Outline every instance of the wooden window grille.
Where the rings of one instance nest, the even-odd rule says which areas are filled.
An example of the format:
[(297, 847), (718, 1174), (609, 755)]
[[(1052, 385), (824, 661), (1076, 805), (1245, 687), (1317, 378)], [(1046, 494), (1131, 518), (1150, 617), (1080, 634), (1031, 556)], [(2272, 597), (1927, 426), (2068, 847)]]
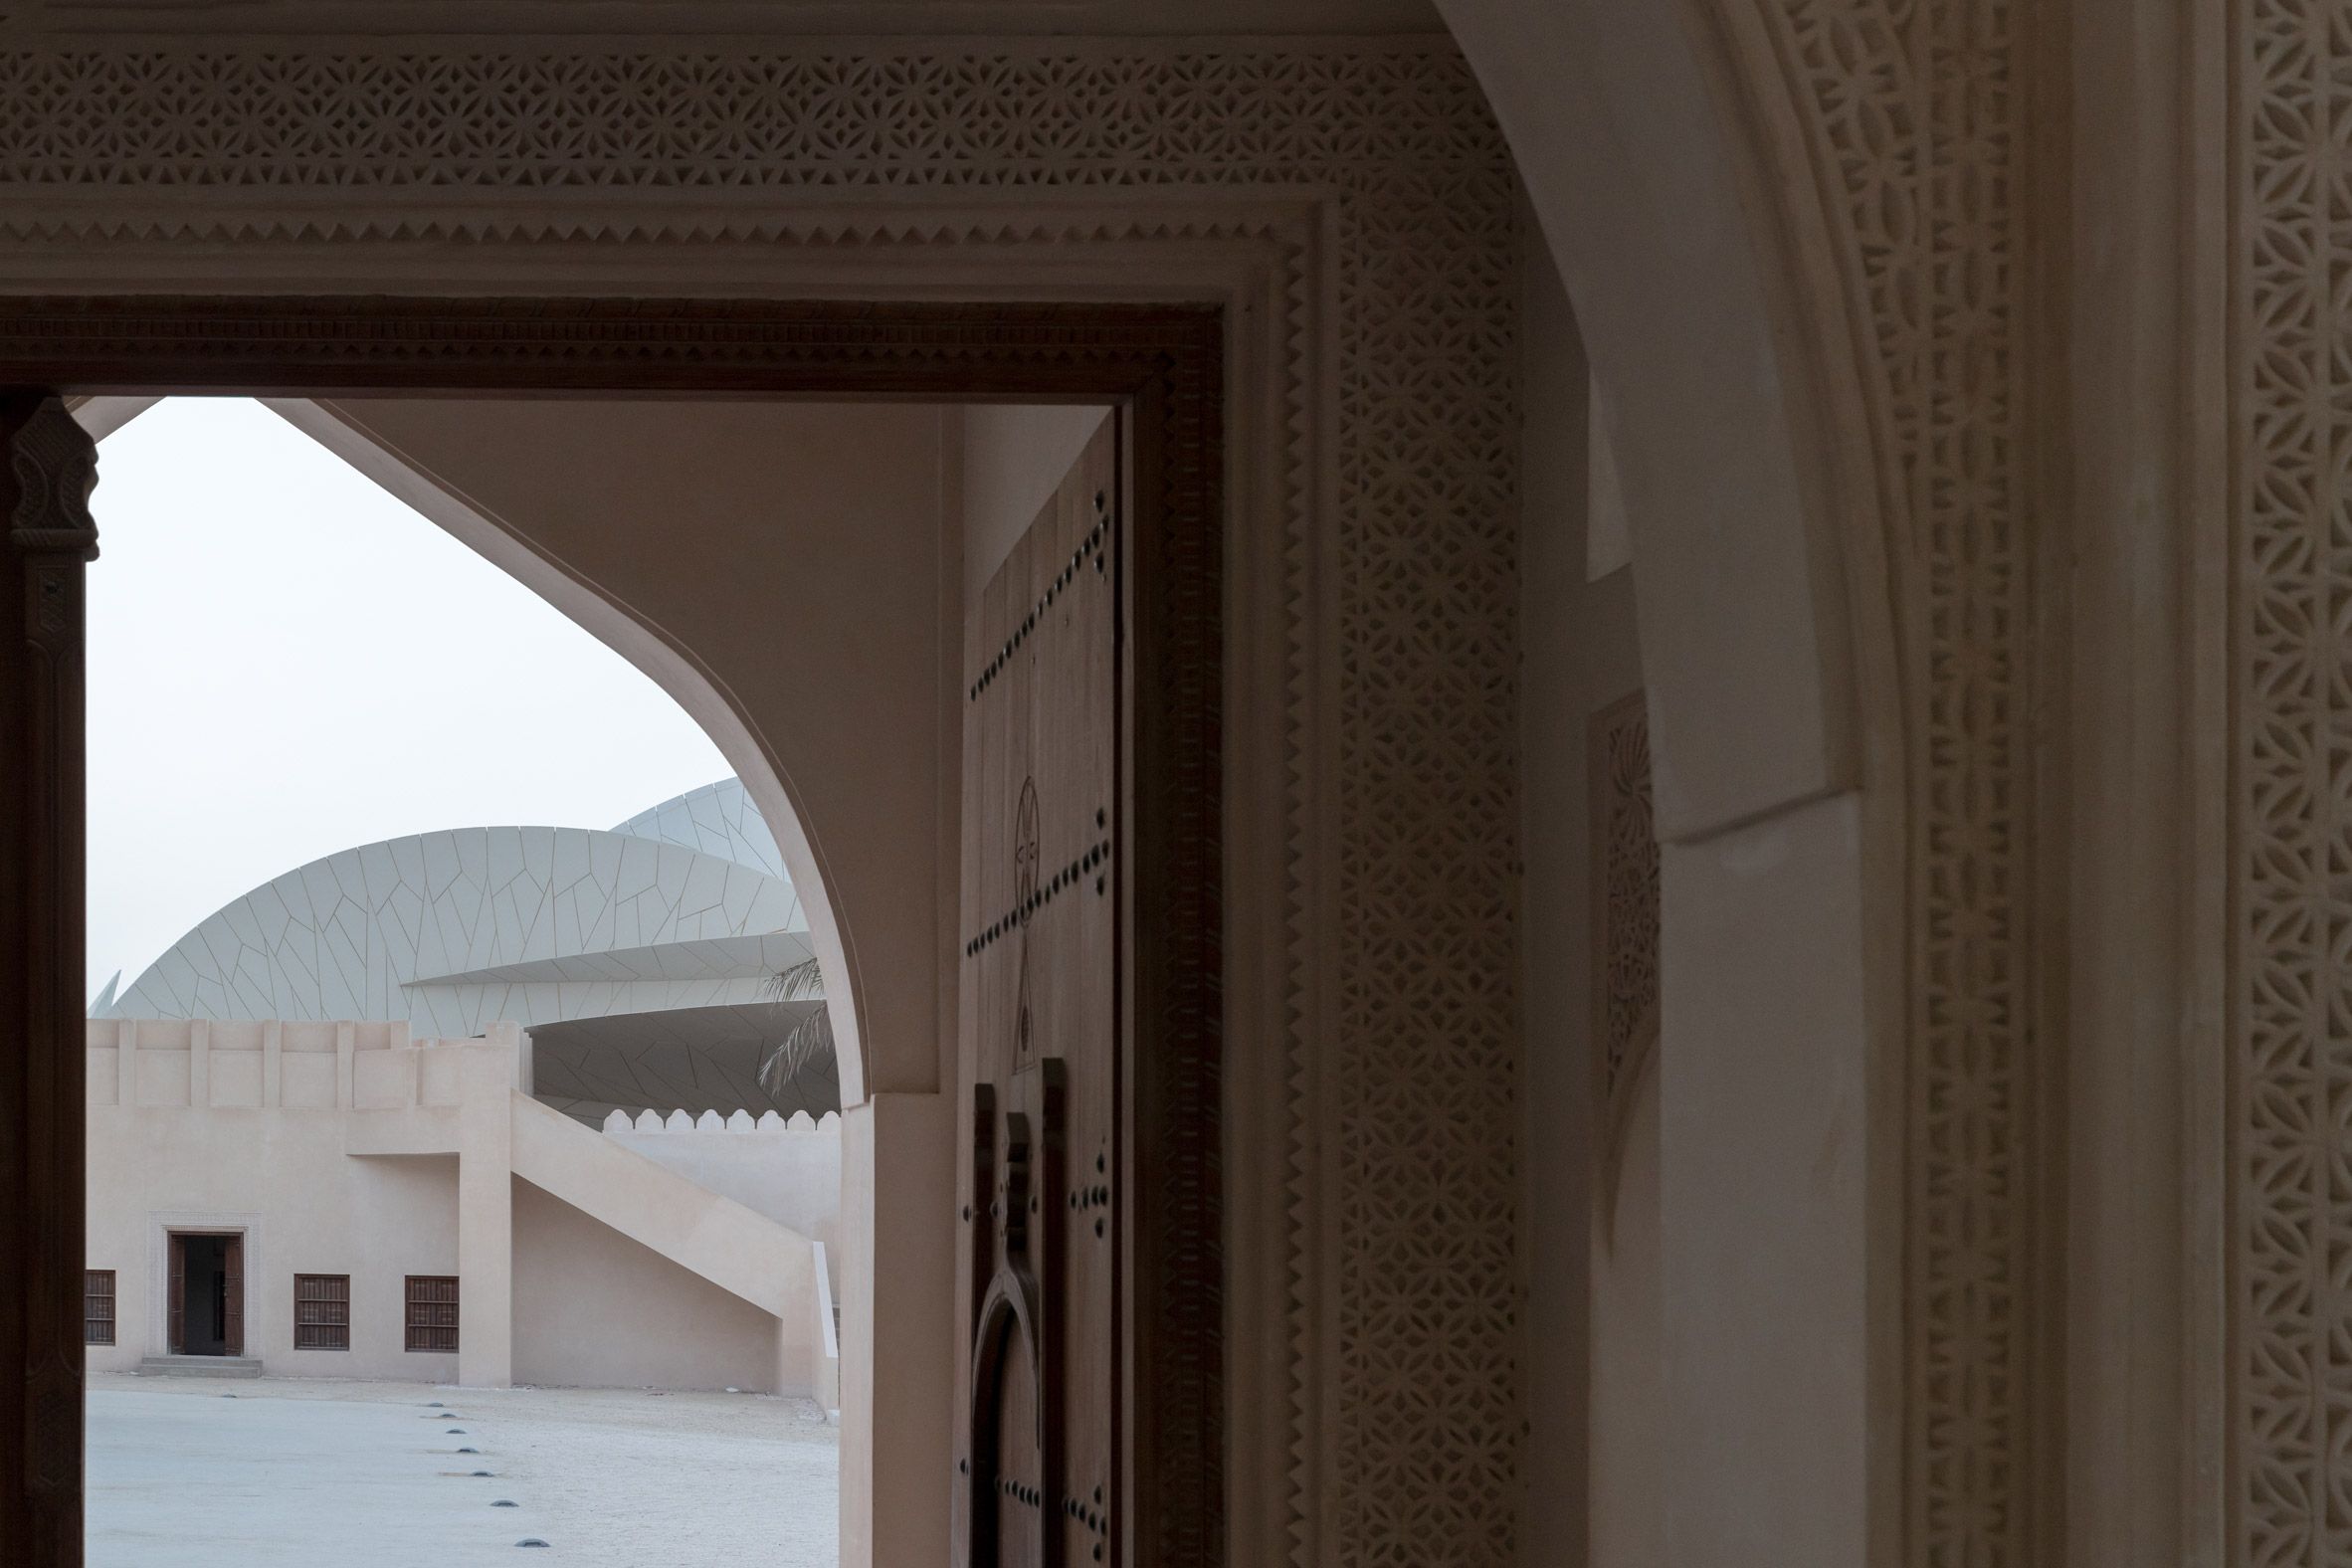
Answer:
[(294, 1279), (294, 1349), (345, 1351), (350, 1350), (350, 1276), (346, 1274), (295, 1274)]
[(454, 1276), (406, 1276), (405, 1350), (413, 1352), (456, 1352), (459, 1347), (459, 1279)]
[(111, 1270), (86, 1270), (85, 1306), (85, 1323), (86, 1345), (112, 1345), (116, 1343), (116, 1272)]

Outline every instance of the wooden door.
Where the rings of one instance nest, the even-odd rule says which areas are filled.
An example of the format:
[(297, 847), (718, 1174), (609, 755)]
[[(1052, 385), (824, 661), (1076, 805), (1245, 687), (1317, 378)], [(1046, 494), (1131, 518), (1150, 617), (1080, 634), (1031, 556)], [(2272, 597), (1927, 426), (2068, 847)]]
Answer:
[(172, 1233), (168, 1238), (167, 1306), (167, 1351), (175, 1355), (184, 1353), (185, 1337), (186, 1254), (185, 1237)]
[(968, 615), (964, 740), (962, 1048), (969, 1085), (961, 1155), (965, 1341), (958, 1347), (964, 1421), (956, 1475), (958, 1560), (975, 1568), (1049, 1568), (1117, 1562), (1121, 1495), (1119, 1116), (1125, 1033), (1119, 1011), (1123, 531), (1116, 420), (1107, 420)]
[(242, 1236), (231, 1236), (224, 1240), (222, 1258), (224, 1306), (223, 1323), (224, 1355), (241, 1357), (244, 1352), (244, 1287)]

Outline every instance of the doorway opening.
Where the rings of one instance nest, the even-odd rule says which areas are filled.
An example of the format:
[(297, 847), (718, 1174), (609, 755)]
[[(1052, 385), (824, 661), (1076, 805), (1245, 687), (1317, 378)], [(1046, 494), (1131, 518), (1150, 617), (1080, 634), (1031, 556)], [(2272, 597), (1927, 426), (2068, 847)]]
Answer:
[[(47, 358), (38, 377), (59, 391), (129, 397), (181, 387), (344, 400), (328, 411), (347, 427), (380, 426), (432, 398), (568, 393), (622, 419), (706, 391), (717, 408), (844, 403), (1089, 402), (1122, 410), (1107, 452), (1059, 490), (993, 578), (985, 612), (929, 666), (924, 746), (964, 760), (962, 793), (902, 817), (898, 839), (837, 835), (825, 846), (843, 932), (814, 932), (830, 999), (840, 983), (845, 1126), (842, 1521), (878, 1561), (940, 1556), (980, 1519), (972, 1428), (1008, 1429), (1016, 1391), (957, 1364), (972, 1336), (940, 1330), (958, 1318), (993, 1320), (980, 1297), (1048, 1250), (1037, 1453), (997, 1475), (1034, 1509), (1067, 1479), (1051, 1472), (1065, 1452), (1091, 1473), (1086, 1507), (1050, 1526), (1097, 1560), (1198, 1560), (1221, 1539), (1223, 1227), (1219, 1199), (1222, 311), (1217, 306), (987, 306), (988, 332), (974, 334), (975, 306), (184, 300), (191, 315), (292, 310), (301, 329), (265, 334), (294, 356), (175, 364), (168, 348), (104, 368)], [(498, 521), (476, 547), (569, 612), (675, 692), (734, 760), (737, 745), (806, 816), (815, 832), (879, 781), (785, 767), (773, 743), (778, 716), (745, 695), (749, 675), (774, 663), (774, 606), (740, 649), (705, 611), (727, 528), (757, 540), (774, 514), (737, 506), (686, 520), (672, 494), (646, 495), (604, 553), (568, 551)], [(944, 859), (908, 855), (903, 825), (921, 816), (939, 844), (981, 844), (972, 780), (1025, 800), (1036, 777), (1038, 840), (1025, 813), (987, 816), (998, 852), (967, 865), (959, 887)], [(983, 1027), (1032, 1044), (1005, 1055), (1003, 1098), (983, 1101), (956, 1055), (955, 1011), (986, 985)], [(930, 985), (883, 1024), (891, 892), (912, 893), (908, 926)], [(56, 1186), (62, 1208), (83, 1171), (79, 1135), (24, 1176), (36, 1202)], [(408, 1097), (391, 1109), (433, 1110), (433, 1076), (371, 1071), (369, 1093)], [(400, 342), (445, 341), (428, 381), (404, 351), (371, 367), (386, 316), (405, 322)], [(964, 560), (925, 559), (926, 612), (962, 606)], [(59, 736), (53, 767), (71, 797), (68, 840), (79, 842), (82, 735)], [(1089, 1064), (1082, 1096), (1048, 1069), (1082, 1022), (1100, 1064)], [(429, 1157), (411, 1146), (434, 1119), (387, 1121), (364, 1158)], [(515, 449), (479, 418), (456, 429), (449, 452), (501, 461)], [(1066, 689), (1114, 705), (1067, 752)], [(121, 1087), (143, 1084), (125, 1052), (66, 1064)], [(532, 492), (570, 481), (602, 450), (575, 437)], [(358, 1068), (342, 1079), (342, 1041), (310, 1091), (358, 1103)], [(847, 571), (810, 585), (812, 616), (841, 616)], [(215, 1046), (191, 1037), (189, 1093), (220, 1076)], [(415, 447), (358, 439), (413, 483)], [(222, 321), (172, 340), (252, 341)], [(843, 725), (872, 716), (855, 691), (836, 694)], [(295, 1052), (283, 1029), (275, 1053), (283, 1097)], [(87, 1266), (74, 1258), (71, 1298), (78, 1337)], [(352, 1280), (352, 1332), (375, 1293)], [(873, 533), (856, 514), (837, 518), (844, 541)], [(465, 984), (533, 983), (476, 969)], [(60, 941), (66, 973), (81, 967), (79, 941)], [(1042, 947), (1069, 926), (1068, 964)], [(862, 889), (851, 873), (860, 855), (880, 881)], [(1067, 617), (1087, 611), (1083, 637), (1063, 637)], [(345, 422), (354, 395), (387, 399)], [(467, 1328), (460, 1356), (491, 1346)], [(1028, 674), (1032, 659), (1052, 661), (1047, 679)]]
[(245, 1355), (244, 1308), (244, 1239), (242, 1234), (196, 1234), (174, 1231), (168, 1235), (169, 1268), (166, 1284), (170, 1355), (237, 1358)]
[[(84, 408), (107, 482), (91, 502), (108, 547), (88, 573), (91, 826), (87, 1257), (129, 1282), (114, 1342), (85, 1344), (90, 1555), (130, 1568), (228, 1564), (252, 1534), (298, 1555), (336, 1551), (331, 1530), (393, 1540), (404, 1520), (451, 1546), (521, 1530), (616, 1563), (700, 1545), (733, 1496), (767, 1485), (790, 1568), (835, 1562), (841, 1117), (830, 1011), (809, 938), (824, 892), (785, 869), (772, 816), (687, 712), (625, 659), (304, 430), (317, 404), (167, 396), (116, 422)], [(250, 1490), (271, 1469), (335, 1494), (335, 1513), (159, 1529), (201, 1487)], [(450, 1386), (528, 1390), (425, 1451), (370, 1457), (341, 1423), (450, 1408)], [(676, 1447), (687, 1475), (617, 1474), (582, 1500), (545, 1473), (603, 1462), (585, 1415), (637, 1441)], [(456, 466), (448, 436), (499, 409), (417, 398), (404, 434), (426, 461)], [(404, 1491), (466, 1452), (492, 1468), (515, 1516), (490, 1515), (462, 1487)], [(287, 1429), (293, 1458), (244, 1444), (258, 1416)], [(557, 448), (610, 443), (609, 430), (550, 429)], [(213, 1403), (216, 1378), (256, 1379), (233, 1406)], [(163, 753), (191, 764), (164, 780), (149, 763)]]

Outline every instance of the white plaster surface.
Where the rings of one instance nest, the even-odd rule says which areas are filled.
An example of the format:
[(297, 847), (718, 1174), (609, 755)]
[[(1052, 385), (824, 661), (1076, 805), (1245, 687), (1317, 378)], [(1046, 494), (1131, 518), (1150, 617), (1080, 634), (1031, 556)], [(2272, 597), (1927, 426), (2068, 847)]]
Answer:
[(759, 870), (771, 878), (789, 882), (778, 843), (738, 778), (726, 778), (659, 804), (612, 828), (613, 834), (652, 839)]
[[(729, 1563), (730, 1568), (830, 1568), (836, 1561), (837, 1432), (809, 1402), (769, 1397), (569, 1390), (459, 1391), (425, 1384), (191, 1380), (95, 1375), (90, 1381), (89, 1568), (266, 1568), (275, 1564), (371, 1568), (518, 1561), (634, 1568)], [(516, 1557), (515, 1542), (528, 1536), (548, 1540), (550, 1549)]]
[[(702, 839), (716, 854), (679, 842), (691, 834), (690, 802), (721, 790), (714, 785), (631, 820), (647, 833), (525, 826), (450, 830), (353, 848), (287, 872), (212, 915), (115, 995), (110, 1016), (148, 1018), (407, 1019), (422, 1033), (465, 1036), (500, 1019), (530, 1025), (555, 1019), (757, 1001), (769, 976), (811, 955), (801, 903), (791, 882), (730, 855), (776, 854), (766, 830), (716, 828)], [(740, 804), (740, 786), (723, 786)]]

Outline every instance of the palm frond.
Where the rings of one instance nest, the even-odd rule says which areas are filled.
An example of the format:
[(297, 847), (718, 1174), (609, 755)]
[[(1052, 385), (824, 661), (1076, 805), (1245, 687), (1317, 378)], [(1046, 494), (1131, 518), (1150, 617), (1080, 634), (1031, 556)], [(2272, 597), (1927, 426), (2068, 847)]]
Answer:
[(765, 990), (772, 1001), (822, 1000), (824, 995), (822, 972), (818, 959), (813, 956), (792, 965), (766, 979)]
[(769, 978), (766, 987), (770, 998), (778, 1003), (815, 1000), (819, 1005), (798, 1020), (761, 1063), (756, 1076), (761, 1087), (773, 1097), (782, 1098), (785, 1086), (817, 1063), (833, 1057), (836, 1049), (828, 1006), (824, 1005), (822, 975), (817, 961), (813, 956)]
[(802, 1019), (770, 1052), (759, 1068), (758, 1079), (761, 1085), (771, 1096), (782, 1097), (785, 1086), (812, 1067), (833, 1057), (836, 1049), (829, 1012), (820, 1007)]

